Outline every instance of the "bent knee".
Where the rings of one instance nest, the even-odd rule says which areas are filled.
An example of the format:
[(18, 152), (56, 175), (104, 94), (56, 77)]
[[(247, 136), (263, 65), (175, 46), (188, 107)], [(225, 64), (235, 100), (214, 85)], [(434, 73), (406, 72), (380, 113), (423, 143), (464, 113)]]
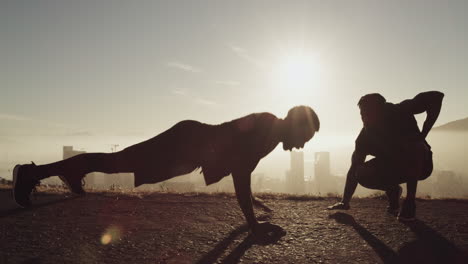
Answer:
[(371, 164), (369, 164), (365, 163), (357, 168), (356, 171), (356, 177), (358, 181), (367, 179), (371, 178), (375, 178), (375, 177), (377, 174), (377, 170), (376, 166), (371, 166)]
[(356, 173), (356, 178), (358, 183), (362, 186), (366, 188), (373, 189), (385, 189), (385, 184), (383, 180), (383, 175), (380, 175), (377, 167), (375, 163), (367, 163), (367, 162), (361, 166), (357, 168)]

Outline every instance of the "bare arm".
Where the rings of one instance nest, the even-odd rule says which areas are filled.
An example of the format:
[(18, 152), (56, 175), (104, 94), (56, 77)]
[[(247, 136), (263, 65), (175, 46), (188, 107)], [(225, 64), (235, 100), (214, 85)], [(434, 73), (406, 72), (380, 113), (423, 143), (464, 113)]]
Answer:
[(412, 99), (406, 100), (399, 104), (407, 111), (413, 114), (419, 114), (425, 112), (427, 113), (426, 119), (423, 125), (421, 134), (424, 139), (432, 128), (438, 117), (440, 112), (444, 95), (443, 93), (436, 91), (430, 91), (428, 92), (424, 92), (417, 95)]
[(364, 163), (366, 155), (362, 154), (355, 150), (352, 156), (352, 162), (347, 174), (343, 197), (342, 201), (333, 205), (328, 207), (329, 210), (342, 209), (346, 209), (346, 210), (350, 208), (349, 204), (352, 197), (358, 185), (358, 181), (356, 175), (356, 170), (359, 165)]
[(266, 222), (259, 223), (256, 218), (254, 213), (252, 200), (253, 198), (251, 191), (250, 185), (251, 177), (251, 172), (243, 171), (233, 173), (233, 180), (237, 198), (242, 211), (246, 219), (249, 228), (251, 233), (256, 236), (272, 238), (284, 236), (287, 233), (279, 226)]
[(242, 171), (240, 172), (236, 172), (232, 174), (235, 189), (238, 202), (245, 217), (250, 230), (253, 230), (258, 223), (255, 217), (253, 208), (252, 199), (252, 195), (250, 186), (251, 182), (251, 173), (246, 171)]
[(349, 204), (350, 201), (357, 187), (358, 181), (356, 175), (356, 170), (358, 166), (364, 163), (366, 155), (364, 155), (356, 151), (354, 151), (352, 155), (352, 163), (349, 170), (348, 170), (346, 182), (344, 190), (343, 198), (342, 202), (345, 204)]

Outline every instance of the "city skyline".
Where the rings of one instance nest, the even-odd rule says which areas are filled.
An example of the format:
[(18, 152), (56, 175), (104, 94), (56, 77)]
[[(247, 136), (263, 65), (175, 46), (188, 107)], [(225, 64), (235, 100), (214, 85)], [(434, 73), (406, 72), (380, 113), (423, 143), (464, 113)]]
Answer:
[[(17, 1), (2, 1), (0, 11), (0, 32), (2, 36), (0, 72), (2, 95), (0, 99), (0, 141), (2, 156), (22, 162), (33, 160), (40, 163), (54, 160), (62, 145), (72, 145), (91, 151), (110, 152), (112, 144), (119, 144), (120, 149), (157, 135), (181, 120), (193, 119), (212, 124), (222, 123), (254, 112), (271, 112), (281, 118), (291, 106), (302, 104), (310, 105), (316, 110), (322, 122), (321, 131), (305, 147), (305, 152), (332, 151), (339, 146), (352, 146), (361, 125), (357, 100), (365, 93), (380, 92), (391, 102), (399, 102), (426, 90), (440, 90), (446, 94), (442, 111), (436, 126), (468, 116), (466, 106), (468, 78), (466, 61), (468, 57), (467, 18), (464, 13), (468, 4), (463, 1), (442, 2), (438, 1), (397, 1), (378, 3), (370, 1), (339, 3), (315, 1), (275, 1), (231, 2), (203, 1), (195, 3), (188, 1), (63, 1), (42, 0), (32, 3)], [(287, 155), (277, 148), (272, 154), (284, 160)]]

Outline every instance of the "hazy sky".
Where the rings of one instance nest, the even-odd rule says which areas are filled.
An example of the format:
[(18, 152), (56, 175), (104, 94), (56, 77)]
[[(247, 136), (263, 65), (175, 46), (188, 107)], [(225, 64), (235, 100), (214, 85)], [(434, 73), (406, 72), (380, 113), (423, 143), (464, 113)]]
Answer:
[[(60, 152), (60, 148), (48, 148), (70, 144), (80, 145), (88, 150), (110, 151), (110, 144), (128, 145), (155, 135), (183, 119), (193, 119), (208, 123), (222, 123), (253, 112), (271, 112), (283, 118), (289, 108), (300, 103), (314, 107), (322, 120), (322, 129), (308, 149), (317, 144), (321, 150), (326, 150), (327, 146), (350, 140), (335, 135), (342, 133), (356, 134), (361, 125), (356, 103), (364, 93), (381, 92), (389, 101), (398, 102), (426, 90), (440, 90), (446, 94), (443, 109), (437, 125), (467, 116), (468, 74), (468, 1), (211, 1), (138, 1), (96, 0), (90, 1), (0, 0), (0, 139), (1, 159), (16, 156), (36, 158), (41, 151)], [(83, 142), (101, 142), (94, 149)]]

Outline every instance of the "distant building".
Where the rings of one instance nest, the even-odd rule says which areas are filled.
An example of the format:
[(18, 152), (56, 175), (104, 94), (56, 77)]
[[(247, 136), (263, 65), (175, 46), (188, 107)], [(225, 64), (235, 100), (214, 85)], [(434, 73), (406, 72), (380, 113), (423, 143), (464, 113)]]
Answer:
[(344, 177), (340, 177), (332, 175), (330, 167), (330, 152), (316, 152), (315, 155), (315, 181), (314, 181), (316, 192), (321, 195), (325, 195), (330, 193), (335, 194), (340, 192), (344, 184)]
[(304, 153), (302, 152), (291, 151), (291, 161), (290, 170), (287, 171), (286, 176), (287, 192), (295, 194), (305, 194), (304, 175)]
[(256, 173), (251, 175), (251, 186), (252, 192), (260, 192), (264, 191), (265, 187), (265, 174), (261, 173)]
[(317, 192), (318, 193), (325, 194), (330, 191), (330, 172), (330, 153), (328, 152), (316, 152), (315, 155), (315, 163), (314, 161), (315, 169), (315, 181)]
[(73, 146), (63, 146), (63, 159), (67, 159), (74, 156), (81, 154), (86, 153), (86, 151), (81, 151), (75, 150), (74, 151)]

